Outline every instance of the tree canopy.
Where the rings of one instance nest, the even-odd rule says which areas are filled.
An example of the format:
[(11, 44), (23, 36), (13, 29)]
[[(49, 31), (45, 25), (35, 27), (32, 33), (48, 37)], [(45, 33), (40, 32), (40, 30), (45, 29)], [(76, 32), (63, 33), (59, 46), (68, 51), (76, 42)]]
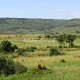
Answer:
[(0, 45), (0, 51), (3, 52), (14, 52), (15, 50), (15, 49), (19, 48), (15, 45), (12, 45), (10, 41), (6, 40), (7, 41), (2, 41)]

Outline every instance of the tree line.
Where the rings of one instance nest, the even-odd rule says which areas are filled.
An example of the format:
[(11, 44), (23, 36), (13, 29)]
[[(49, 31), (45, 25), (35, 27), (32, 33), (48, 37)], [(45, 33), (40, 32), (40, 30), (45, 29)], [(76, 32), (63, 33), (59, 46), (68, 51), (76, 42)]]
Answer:
[(73, 42), (74, 42), (74, 40), (78, 37), (76, 35), (70, 34), (66, 34), (56, 35), (52, 35), (52, 36), (48, 34), (44, 36), (46, 37), (45, 38), (49, 39), (53, 38), (57, 38), (56, 39), (60, 45), (60, 47), (61, 47), (65, 46), (65, 42), (69, 43), (69, 47), (74, 47), (75, 46)]

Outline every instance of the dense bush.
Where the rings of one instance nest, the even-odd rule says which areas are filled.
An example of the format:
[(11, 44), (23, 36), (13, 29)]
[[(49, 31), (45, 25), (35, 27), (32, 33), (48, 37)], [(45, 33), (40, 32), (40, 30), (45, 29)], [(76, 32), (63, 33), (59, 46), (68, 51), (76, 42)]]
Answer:
[(53, 48), (50, 49), (50, 54), (49, 52), (50, 56), (55, 55), (60, 55), (61, 54), (57, 49)]
[(19, 55), (23, 55), (26, 50), (22, 48), (20, 48), (17, 50), (18, 54)]
[(23, 54), (27, 51), (28, 52), (34, 52), (34, 50), (38, 49), (35, 47), (27, 47), (26, 49), (22, 48), (18, 48), (17, 52), (18, 52), (19, 55), (25, 55)]
[(30, 52), (34, 52), (34, 50), (38, 49), (35, 47), (28, 47), (27, 46), (26, 51)]
[(0, 74), (11, 75), (9, 74), (14, 74), (15, 73), (15, 69), (14, 62), (6, 57), (1, 57), (0, 60)]
[(16, 51), (14, 50), (19, 48), (15, 45), (13, 45), (12, 48), (13, 51)]
[(6, 76), (11, 75), (16, 73), (20, 74), (26, 72), (27, 70), (27, 68), (19, 63), (16, 63), (12, 60), (6, 57), (1, 57), (0, 60), (0, 75), (5, 75)]
[(8, 41), (2, 41), (0, 45), (0, 52), (6, 52), (4, 53), (10, 52), (14, 52), (16, 48), (17, 49), (19, 48), (15, 45), (12, 45), (10, 41), (6, 40)]

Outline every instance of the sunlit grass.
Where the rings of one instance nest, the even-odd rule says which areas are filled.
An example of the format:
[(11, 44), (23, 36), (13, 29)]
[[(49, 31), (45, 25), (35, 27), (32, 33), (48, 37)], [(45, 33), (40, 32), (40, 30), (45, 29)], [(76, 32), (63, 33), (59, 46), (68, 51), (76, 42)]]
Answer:
[[(0, 80), (79, 80), (80, 78), (80, 70), (79, 72), (80, 68), (80, 48), (64, 48), (60, 50), (61, 52), (65, 53), (65, 55), (51, 56), (49, 56), (49, 48), (46, 48), (47, 46), (58, 47), (59, 43), (57, 41), (55, 42), (24, 42), (24, 38), (32, 38), (32, 37), (34, 38), (40, 36), (38, 35), (42, 35), (42, 37), (45, 35), (40, 34), (31, 35), (33, 34), (22, 35), (16, 35), (14, 34), (10, 35), (6, 35), (2, 34), (4, 35), (0, 35), (0, 43), (3, 40), (7, 40), (11, 41), (12, 44), (16, 44), (19, 48), (22, 47), (20, 48), (33, 47), (31, 46), (35, 47), (33, 46), (38, 47), (36, 48), (38, 49), (33, 52), (25, 52), (25, 54), (23, 56), (17, 55), (17, 52), (12, 53), (14, 54), (11, 53), (6, 55), (7, 54), (0, 54), (0, 56), (7, 56), (12, 59), (16, 62), (19, 62), (28, 68), (28, 71), (25, 73), (21, 75), (15, 74), (16, 75), (11, 75), (7, 77), (3, 76), (0, 76)], [(36, 66), (36, 64), (41, 64), (43, 66), (47, 66), (45, 67), (49, 70), (45, 70), (37, 71), (35, 70)], [(76, 45), (80, 46), (80, 39), (76, 39), (74, 43)], [(62, 61), (61, 63), (61, 60), (65, 60), (64, 64)], [(68, 46), (67, 42), (66, 45), (67, 46)], [(12, 38), (9, 38), (10, 37)]]

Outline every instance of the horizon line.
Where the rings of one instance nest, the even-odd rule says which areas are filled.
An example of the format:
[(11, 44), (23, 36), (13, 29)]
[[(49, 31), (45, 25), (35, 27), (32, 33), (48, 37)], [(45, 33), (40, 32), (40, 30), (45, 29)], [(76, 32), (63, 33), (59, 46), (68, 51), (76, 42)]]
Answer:
[(14, 19), (19, 19), (17, 18), (22, 19), (43, 19), (48, 20), (46, 19), (51, 20), (69, 20), (76, 19), (80, 19), (80, 18), (76, 18), (64, 19), (56, 19), (44, 18), (28, 18), (24, 17), (26, 18), (22, 17), (0, 17), (1, 18), (8, 18), (6, 19), (10, 18), (9, 19), (13, 18)]

